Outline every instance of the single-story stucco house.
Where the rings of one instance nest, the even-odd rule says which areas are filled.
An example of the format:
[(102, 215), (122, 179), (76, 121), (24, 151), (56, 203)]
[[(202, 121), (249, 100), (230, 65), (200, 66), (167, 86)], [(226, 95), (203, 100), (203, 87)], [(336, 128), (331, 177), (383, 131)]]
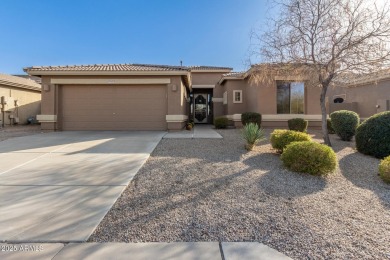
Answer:
[(1, 102), (0, 100), (1, 113), (0, 120), (2, 125), (7, 125), (19, 123), (24, 124), (28, 123), (28, 118), (37, 116), (40, 112), (41, 104), (41, 85), (33, 80), (21, 77), (4, 74), (0, 74), (0, 92)]
[(329, 111), (330, 113), (335, 111), (344, 109), (354, 111), (359, 114), (359, 115), (363, 120), (377, 113), (386, 111), (390, 111), (390, 70), (384, 70), (373, 75), (358, 76), (348, 81), (348, 84), (343, 84), (330, 89), (327, 94), (327, 99), (329, 103)]
[(263, 114), (263, 126), (287, 126), (287, 120), (296, 117), (304, 118), (309, 120), (309, 126), (319, 126), (321, 117), (319, 101), (320, 89), (307, 87), (302, 77), (277, 77), (270, 83), (265, 84), (251, 82), (250, 77), (251, 69), (246, 72), (238, 73), (232, 72), (232, 68), (207, 66), (179, 66), (132, 64), (108, 65), (41, 66), (28, 67), (23, 70), (32, 76), (42, 77), (42, 113), (38, 117), (43, 130), (178, 130), (183, 128), (186, 121), (191, 120), (198, 124), (211, 124), (216, 117), (228, 117), (236, 126), (240, 126), (241, 112), (257, 112)]

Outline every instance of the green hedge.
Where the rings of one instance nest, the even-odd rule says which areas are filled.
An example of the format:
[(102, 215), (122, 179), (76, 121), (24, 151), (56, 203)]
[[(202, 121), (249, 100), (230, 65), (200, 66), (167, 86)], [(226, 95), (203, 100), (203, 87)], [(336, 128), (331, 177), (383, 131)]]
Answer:
[(384, 182), (389, 183), (390, 183), (390, 156), (389, 156), (380, 161), (379, 170), (380, 176), (383, 180)]
[(302, 132), (306, 132), (307, 130), (308, 124), (308, 120), (307, 120), (300, 118), (295, 118), (288, 120), (288, 126), (290, 130), (292, 130)]
[(330, 114), (332, 127), (335, 131), (336, 134), (344, 141), (350, 141), (353, 137), (355, 135), (356, 129), (359, 123), (359, 118), (358, 114), (352, 111), (344, 110), (339, 110), (341, 111), (336, 111)]
[(278, 152), (282, 153), (285, 147), (289, 144), (293, 142), (302, 141), (311, 141), (311, 137), (308, 134), (296, 131), (291, 130), (287, 130), (275, 129), (271, 134), (271, 139), (270, 137), (271, 144), (273, 148), (278, 150)]
[(321, 175), (330, 173), (334, 171), (337, 167), (337, 158), (335, 152), (329, 146), (310, 141), (305, 141), (301, 142), (294, 142), (288, 145), (281, 156), (281, 159), (285, 167), (292, 171), (297, 172), (308, 173), (314, 175)]
[(215, 118), (214, 120), (214, 124), (215, 128), (219, 129), (223, 129), (227, 128), (228, 124), (228, 119), (223, 117), (218, 117), (220, 118)]
[(329, 134), (335, 134), (335, 132), (332, 126), (332, 124), (331, 119), (327, 119), (327, 129)]
[(370, 155), (374, 156), (378, 158), (383, 158), (390, 155), (390, 110), (385, 112), (379, 113), (372, 116), (366, 120), (357, 128), (355, 140), (356, 140), (356, 147), (358, 151), (364, 154)]
[(249, 123), (256, 123), (260, 128), (261, 124), (262, 118), (261, 114), (253, 112), (246, 112), (241, 114), (241, 121), (244, 126)]

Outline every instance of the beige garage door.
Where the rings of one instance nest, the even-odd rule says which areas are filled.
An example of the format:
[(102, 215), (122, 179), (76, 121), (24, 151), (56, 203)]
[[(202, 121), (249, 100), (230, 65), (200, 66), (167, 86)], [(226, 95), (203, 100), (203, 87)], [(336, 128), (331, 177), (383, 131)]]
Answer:
[(167, 109), (166, 100), (166, 87), (162, 85), (122, 86), (123, 85), (110, 86), (100, 85), (96, 86), (82, 85), (63, 85), (60, 91), (60, 115), (59, 122), (62, 130), (166, 130), (167, 127), (165, 118)]

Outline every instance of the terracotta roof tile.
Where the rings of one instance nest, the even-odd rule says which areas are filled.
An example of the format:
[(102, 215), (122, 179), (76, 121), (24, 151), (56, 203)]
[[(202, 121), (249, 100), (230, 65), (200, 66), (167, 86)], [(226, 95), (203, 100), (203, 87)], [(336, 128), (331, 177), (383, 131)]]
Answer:
[(211, 66), (189, 66), (187, 67), (191, 70), (231, 70), (234, 68), (227, 67)]
[(6, 74), (0, 74), (0, 84), (10, 86), (28, 89), (37, 90), (41, 91), (41, 85), (36, 82), (36, 81), (29, 79), (24, 78), (22, 77), (14, 76)]
[(178, 66), (159, 65), (139, 64), (95, 64), (93, 65), (77, 65), (55, 66), (36, 66), (25, 68), (25, 70), (32, 71), (173, 71), (184, 70), (184, 71), (188, 70), (187, 68)]
[(245, 76), (243, 75), (247, 72), (232, 72), (224, 74), (221, 76), (226, 77), (240, 77)]
[(166, 65), (144, 64), (94, 64), (92, 65), (77, 65), (55, 66), (36, 66), (25, 68), (25, 71), (180, 71), (203, 70), (232, 70), (232, 68), (224, 67), (202, 66), (178, 66)]

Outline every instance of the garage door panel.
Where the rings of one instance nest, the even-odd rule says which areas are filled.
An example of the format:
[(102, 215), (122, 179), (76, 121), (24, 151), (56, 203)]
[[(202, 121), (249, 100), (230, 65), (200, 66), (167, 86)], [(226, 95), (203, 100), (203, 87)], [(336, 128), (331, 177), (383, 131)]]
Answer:
[[(150, 110), (159, 110), (163, 109), (165, 112), (166, 107), (164, 103), (160, 102), (159, 101), (158, 99), (146, 100), (142, 99), (144, 100), (134, 100), (130, 102), (126, 100), (117, 100), (115, 105), (114, 106), (120, 109), (117, 110), (121, 110), (120, 108), (126, 107), (143, 108), (143, 110), (146, 110), (146, 112)], [(147, 108), (144, 107), (147, 106)], [(141, 112), (143, 111), (138, 111)]]
[(94, 116), (86, 115), (82, 115), (78, 114), (80, 115), (70, 116), (66, 117), (66, 116), (63, 117), (63, 121), (68, 122), (81, 122), (85, 121), (104, 122), (135, 122), (133, 123), (140, 122), (144, 122), (142, 121), (148, 122), (161, 121), (159, 116), (157, 115), (114, 115), (116, 116), (108, 115), (92, 115)]
[[(79, 130), (96, 130), (100, 131), (105, 130), (112, 130), (112, 124), (105, 123), (99, 122), (87, 121), (83, 121), (85, 122), (77, 122), (76, 121), (77, 125), (73, 122), (64, 122), (64, 129), (74, 131)], [(166, 122), (165, 124), (160, 122), (137, 122), (137, 124), (130, 130), (147, 130), (166, 129)], [(114, 130), (129, 130), (128, 127), (128, 123), (124, 122), (120, 123), (115, 123), (115, 128)]]
[(140, 86), (72, 86), (62, 86), (61, 95), (61, 125), (63, 130), (166, 130), (167, 126), (165, 117), (167, 108), (166, 99), (166, 86), (162, 85)]

